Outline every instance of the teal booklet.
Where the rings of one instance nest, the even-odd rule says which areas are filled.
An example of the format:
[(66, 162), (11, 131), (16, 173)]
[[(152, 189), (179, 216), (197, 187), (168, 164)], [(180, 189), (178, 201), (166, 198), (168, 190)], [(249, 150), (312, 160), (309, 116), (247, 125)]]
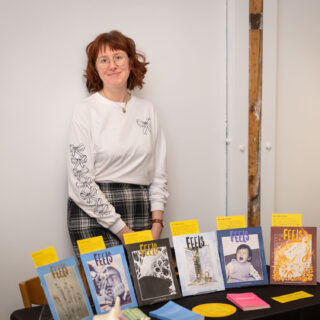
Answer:
[(74, 256), (69, 258), (37, 268), (37, 271), (51, 311), (52, 315), (55, 320), (62, 320), (81, 319), (86, 320), (92, 319), (93, 315), (92, 309), (85, 290)]
[(170, 301), (166, 303), (166, 304), (159, 308), (155, 310), (149, 312), (149, 316), (162, 320), (201, 320), (205, 317), (201, 315), (181, 306), (173, 301)]
[(97, 314), (109, 312), (114, 305), (116, 300), (116, 297), (119, 296), (121, 309), (132, 308), (138, 306), (131, 279), (129, 272), (124, 250), (123, 246), (119, 245), (105, 249), (80, 255), (83, 266)]

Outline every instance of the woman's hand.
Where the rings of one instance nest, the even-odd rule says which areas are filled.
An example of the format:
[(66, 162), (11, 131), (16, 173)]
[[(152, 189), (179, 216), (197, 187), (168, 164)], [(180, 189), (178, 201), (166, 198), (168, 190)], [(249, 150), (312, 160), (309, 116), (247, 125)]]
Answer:
[(124, 246), (125, 244), (123, 235), (126, 233), (131, 233), (135, 232), (128, 227), (128, 226), (126, 226), (122, 229), (116, 234), (117, 236), (121, 241)]

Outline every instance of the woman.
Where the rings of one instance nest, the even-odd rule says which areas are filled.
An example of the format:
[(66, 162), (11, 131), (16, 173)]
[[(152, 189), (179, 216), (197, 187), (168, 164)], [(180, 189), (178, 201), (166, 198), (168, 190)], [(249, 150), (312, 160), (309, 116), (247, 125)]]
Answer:
[(68, 166), (69, 199), (68, 206), (68, 227), (75, 254), (80, 257), (76, 240), (102, 235), (107, 247), (124, 243), (123, 234), (150, 228), (154, 239), (159, 239), (163, 225), (163, 213), (167, 198), (167, 182), (165, 161), (166, 155), (165, 140), (153, 106), (150, 102), (132, 95), (129, 91), (137, 87), (142, 88), (147, 64), (143, 55), (136, 52), (135, 42), (118, 31), (113, 31), (99, 35), (86, 49), (88, 60), (85, 76), (88, 91), (92, 94), (83, 101), (75, 110), (72, 121), (70, 138)]

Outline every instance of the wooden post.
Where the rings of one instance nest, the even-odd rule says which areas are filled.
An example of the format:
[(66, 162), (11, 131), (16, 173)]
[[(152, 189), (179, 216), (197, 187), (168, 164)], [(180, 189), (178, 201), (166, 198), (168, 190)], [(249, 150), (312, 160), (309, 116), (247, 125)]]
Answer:
[(263, 41), (262, 24), (263, 0), (249, 0), (250, 27), (249, 36), (249, 121), (249, 132), (248, 155), (248, 226), (251, 227), (260, 225), (260, 169), (261, 165), (260, 148), (261, 116), (262, 86), (262, 47)]

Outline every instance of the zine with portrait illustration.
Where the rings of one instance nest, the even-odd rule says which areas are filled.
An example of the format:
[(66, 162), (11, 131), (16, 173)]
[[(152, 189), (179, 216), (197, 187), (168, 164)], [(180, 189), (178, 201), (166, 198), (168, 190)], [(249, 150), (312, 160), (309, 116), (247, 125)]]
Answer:
[(74, 257), (70, 257), (70, 258), (63, 260), (37, 268), (37, 271), (49, 305), (52, 315), (55, 320), (67, 320), (92, 319), (93, 313), (84, 287), (76, 262)]
[(316, 261), (317, 245), (317, 227), (271, 227), (270, 258), (270, 284), (301, 285), (316, 285), (317, 281), (317, 266)]
[(179, 274), (180, 283), (183, 296), (198, 294), (206, 292), (225, 290), (225, 289), (217, 247), (216, 232), (206, 232), (208, 233), (203, 233), (175, 236), (173, 237), (173, 241)]
[(219, 248), (220, 259), (222, 271), (226, 288), (246, 286), (252, 286), (268, 284), (268, 278), (267, 274), (264, 250), (261, 227), (253, 227), (249, 228), (245, 228), (222, 230), (217, 230), (217, 236)]
[(131, 273), (134, 283), (139, 306), (174, 299), (181, 297), (180, 289), (177, 281), (176, 274), (173, 263), (169, 239), (154, 240), (152, 241), (130, 244), (126, 246)]
[(137, 307), (137, 303), (130, 276), (123, 246), (119, 245), (105, 249), (80, 255), (81, 261), (82, 262), (96, 310), (97, 314), (101, 314), (110, 311), (115, 304), (117, 295), (120, 299), (120, 305), (121, 309)]

